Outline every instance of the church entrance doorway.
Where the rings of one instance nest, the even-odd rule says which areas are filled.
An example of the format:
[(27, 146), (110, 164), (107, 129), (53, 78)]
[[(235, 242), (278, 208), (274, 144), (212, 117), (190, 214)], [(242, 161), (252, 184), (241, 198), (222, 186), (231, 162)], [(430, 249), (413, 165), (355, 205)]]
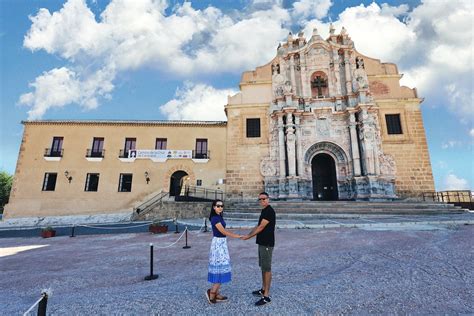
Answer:
[(173, 173), (170, 178), (170, 182), (169, 195), (172, 196), (179, 196), (181, 192), (184, 181), (184, 179), (189, 175), (184, 171), (180, 170)]
[(338, 194), (336, 174), (335, 161), (330, 155), (321, 153), (317, 155), (313, 158), (311, 163), (312, 169), (313, 195), (313, 200), (320, 200), (325, 201), (338, 200)]

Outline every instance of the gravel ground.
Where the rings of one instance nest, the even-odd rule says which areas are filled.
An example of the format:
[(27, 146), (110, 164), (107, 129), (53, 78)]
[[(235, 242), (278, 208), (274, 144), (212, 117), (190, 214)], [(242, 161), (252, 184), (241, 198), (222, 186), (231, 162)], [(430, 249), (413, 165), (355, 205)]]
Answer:
[[(88, 315), (217, 314), (376, 314), (474, 314), (474, 261), (473, 255), (474, 225), (451, 226), (432, 230), (368, 230), (344, 228), (332, 229), (278, 229), (274, 258), (271, 304), (260, 307), (253, 306), (256, 300), (250, 292), (259, 288), (260, 281), (255, 240), (247, 241), (228, 239), (233, 269), (233, 282), (223, 285), (222, 293), (231, 297), (228, 302), (210, 305), (205, 298), (205, 290), (210, 286), (207, 282), (207, 259), (211, 234), (191, 232), (188, 239), (191, 249), (182, 249), (184, 238), (170, 248), (158, 249), (174, 243), (180, 235), (171, 233), (159, 235), (144, 233), (49, 238), (5, 238), (0, 240), (0, 315), (18, 315), (26, 311), (39, 297), (42, 289), (50, 288), (52, 295), (48, 302), (48, 315)], [(149, 274), (149, 242), (155, 245), (155, 273), (159, 274), (158, 280), (144, 281), (144, 277)]]

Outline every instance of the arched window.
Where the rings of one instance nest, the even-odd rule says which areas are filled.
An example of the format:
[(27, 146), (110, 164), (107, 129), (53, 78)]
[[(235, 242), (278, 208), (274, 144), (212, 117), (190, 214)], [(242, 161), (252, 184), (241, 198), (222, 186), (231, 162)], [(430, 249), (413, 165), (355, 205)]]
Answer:
[(311, 76), (311, 82), (310, 80), (311, 85), (312, 97), (315, 98), (321, 98), (328, 97), (329, 95), (327, 75), (324, 72), (320, 71), (316, 71), (318, 72), (314, 72)]

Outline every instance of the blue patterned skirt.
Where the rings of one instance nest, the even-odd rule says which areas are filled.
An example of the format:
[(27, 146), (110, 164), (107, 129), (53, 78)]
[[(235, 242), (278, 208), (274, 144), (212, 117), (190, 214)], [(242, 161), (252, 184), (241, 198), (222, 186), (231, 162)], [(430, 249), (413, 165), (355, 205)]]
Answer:
[(227, 238), (223, 238), (213, 237), (211, 244), (209, 255), (208, 277), (208, 281), (212, 283), (226, 283), (231, 281), (231, 271), (230, 258), (227, 245)]

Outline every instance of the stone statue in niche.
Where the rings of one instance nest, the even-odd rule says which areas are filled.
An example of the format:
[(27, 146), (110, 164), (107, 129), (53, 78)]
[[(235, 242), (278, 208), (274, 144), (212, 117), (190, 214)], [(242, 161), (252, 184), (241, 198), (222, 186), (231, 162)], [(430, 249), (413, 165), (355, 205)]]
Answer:
[(295, 67), (296, 71), (300, 71), (301, 67), (300, 69), (300, 56), (299, 54), (295, 54), (294, 59)]
[(284, 94), (291, 94), (292, 92), (292, 87), (290, 81), (286, 81), (284, 87), (283, 86), (284, 92)]
[(276, 97), (280, 97), (284, 95), (284, 93), (283, 86), (278, 86), (275, 90), (275, 95)]
[(362, 68), (356, 68), (353, 73), (352, 79), (353, 92), (356, 92), (363, 89), (367, 89), (369, 85), (368, 83), (368, 79), (365, 70)]
[(273, 64), (272, 67), (272, 75), (279, 74), (280, 74), (280, 65), (278, 64)]
[(356, 69), (365, 69), (364, 62), (362, 58), (360, 57), (356, 57), (355, 61), (356, 65)]

